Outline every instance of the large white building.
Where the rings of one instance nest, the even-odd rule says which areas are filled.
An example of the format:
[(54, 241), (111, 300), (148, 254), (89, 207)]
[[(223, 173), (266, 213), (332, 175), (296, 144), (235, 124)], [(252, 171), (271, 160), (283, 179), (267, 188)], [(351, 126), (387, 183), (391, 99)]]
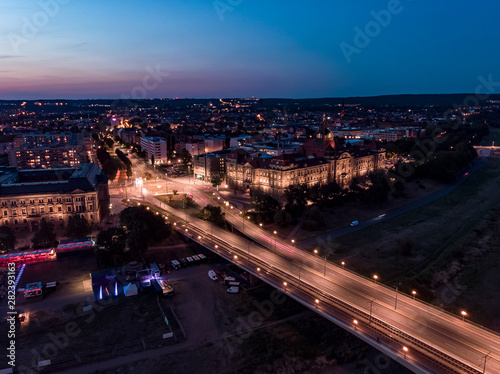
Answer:
[(160, 164), (167, 163), (167, 145), (166, 141), (161, 138), (157, 137), (141, 137), (141, 147), (142, 151), (146, 152), (148, 160), (151, 160), (152, 156), (154, 156), (154, 164)]

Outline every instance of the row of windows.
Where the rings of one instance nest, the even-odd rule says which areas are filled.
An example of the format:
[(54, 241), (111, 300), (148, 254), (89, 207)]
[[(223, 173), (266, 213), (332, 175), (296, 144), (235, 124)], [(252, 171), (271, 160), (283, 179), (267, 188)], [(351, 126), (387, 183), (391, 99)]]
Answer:
[[(81, 201), (85, 201), (85, 197), (75, 197), (74, 200), (79, 202)], [(18, 202), (17, 200), (13, 200), (9, 202), (11, 206), (16, 206)], [(22, 199), (23, 200), (19, 200), (19, 205), (24, 205), (26, 204), (26, 200)], [(86, 201), (92, 201), (94, 200), (94, 196), (88, 196)], [(36, 200), (37, 199), (30, 199), (28, 204), (35, 204)], [(39, 198), (38, 201), (39, 204), (42, 204), (46, 201), (42, 198)], [(52, 198), (48, 198), (46, 203), (50, 204), (54, 202)], [(59, 203), (63, 203), (61, 202), (65, 199), (61, 198), (56, 198), (56, 202)], [(3, 206), (7, 206), (8, 205), (8, 201), (2, 201), (1, 205)], [(72, 198), (69, 197), (64, 200), (67, 202), (73, 202)]]
[[(81, 212), (86, 211), (85, 206), (76, 206), (74, 211)], [(21, 214), (23, 215), (27, 215), (27, 211), (26, 207), (21, 209)], [(45, 207), (40, 207), (39, 210), (40, 214), (44, 214), (45, 212)], [(49, 213), (53, 213), (54, 212), (54, 208), (52, 207), (48, 207), (48, 211)], [(12, 215), (15, 216), (17, 215), (17, 209), (13, 209), (12, 211)], [(88, 211), (93, 211), (93, 206), (92, 204), (88, 206)], [(31, 214), (36, 214), (36, 208), (31, 208)], [(4, 217), (9, 215), (7, 210), (4, 210), (3, 213)], [(72, 206), (67, 206), (67, 211), (70, 212), (72, 211)], [(58, 212), (62, 212), (62, 206), (58, 206), (57, 209)]]

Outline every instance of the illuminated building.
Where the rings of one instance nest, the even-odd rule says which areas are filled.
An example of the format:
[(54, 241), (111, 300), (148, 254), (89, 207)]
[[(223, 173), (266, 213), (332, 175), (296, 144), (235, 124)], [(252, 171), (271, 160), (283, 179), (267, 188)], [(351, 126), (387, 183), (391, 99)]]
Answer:
[(45, 218), (48, 222), (52, 222), (57, 227), (63, 227), (70, 217), (75, 214), (82, 215), (92, 224), (99, 224), (102, 216), (109, 203), (108, 178), (96, 164), (82, 164), (76, 168), (21, 170), (10, 167), (0, 167), (0, 224), (9, 226), (15, 229), (32, 230), (38, 229), (41, 219)]

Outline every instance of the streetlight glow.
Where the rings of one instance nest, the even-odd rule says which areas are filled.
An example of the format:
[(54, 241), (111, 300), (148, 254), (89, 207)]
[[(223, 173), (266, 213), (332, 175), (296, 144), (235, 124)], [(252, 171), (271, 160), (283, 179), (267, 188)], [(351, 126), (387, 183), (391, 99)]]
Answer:
[(417, 293), (414, 289), (412, 292), (413, 297), (414, 301)]
[(466, 316), (468, 315), (466, 311), (462, 310), (461, 313), (462, 317), (462, 321), (464, 321)]

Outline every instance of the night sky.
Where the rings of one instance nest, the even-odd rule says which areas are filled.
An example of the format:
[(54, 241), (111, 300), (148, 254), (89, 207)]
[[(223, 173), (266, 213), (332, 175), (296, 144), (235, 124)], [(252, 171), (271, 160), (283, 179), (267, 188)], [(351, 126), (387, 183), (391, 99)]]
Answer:
[[(0, 0), (0, 99), (159, 97), (284, 97), (297, 98), (362, 96), (413, 93), (474, 93), (480, 76), (500, 82), (500, 36), (498, 22), (500, 4), (498, 0), (467, 1), (461, 0), (320, 1), (208, 0), (27, 0), (20, 1)], [(500, 83), (496, 88), (500, 94)]]

